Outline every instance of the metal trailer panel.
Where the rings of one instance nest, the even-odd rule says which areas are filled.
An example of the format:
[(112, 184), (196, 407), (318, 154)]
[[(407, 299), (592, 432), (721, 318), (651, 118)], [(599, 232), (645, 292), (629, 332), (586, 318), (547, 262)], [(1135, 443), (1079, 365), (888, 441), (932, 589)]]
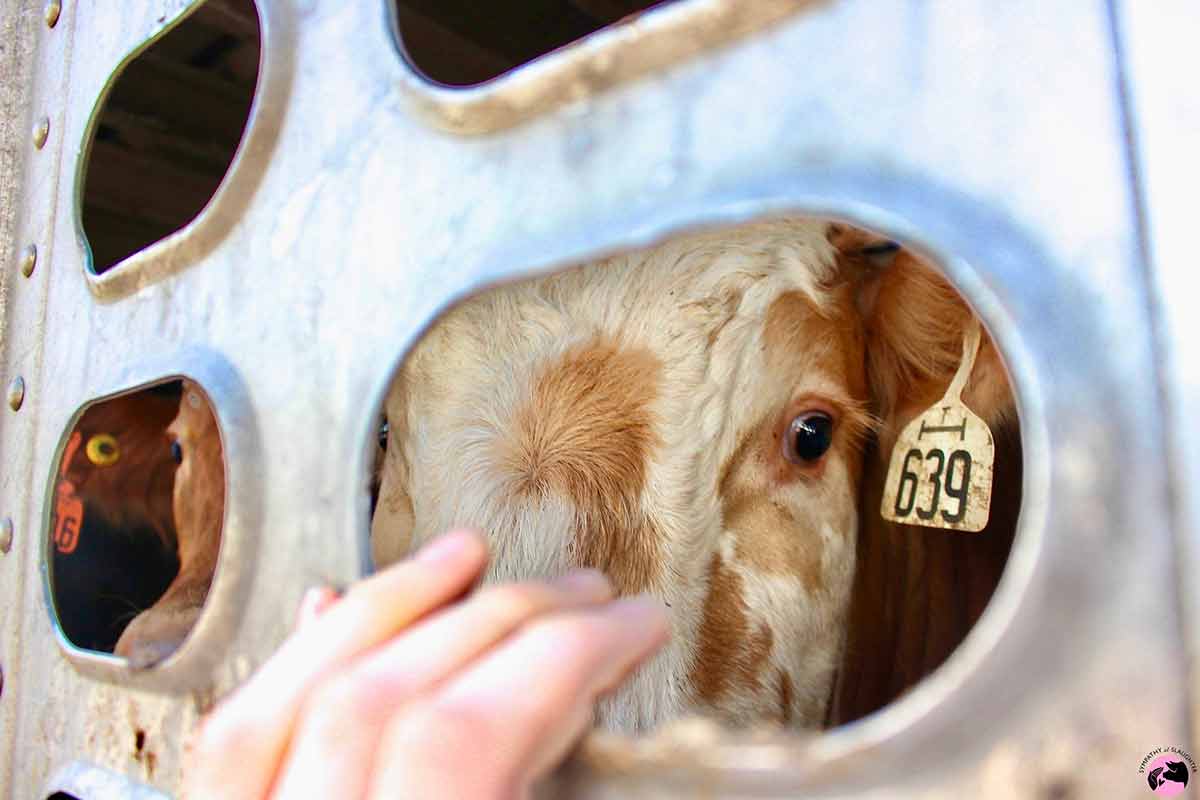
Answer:
[[(209, 209), (194, 223), (101, 277), (88, 274), (77, 222), (79, 172), (92, 113), (116, 67), (193, 5), (179, 0), (67, 4), (53, 29), (29, 0), (3, 0), (6, 68), (0, 198), (21, 198), (3, 217), (3, 382), (24, 378), (24, 404), (0, 414), (0, 516), (13, 520), (13, 549), (0, 558), (0, 668), (0, 794), (23, 798), (81, 786), (94, 797), (137, 795), (124, 778), (170, 791), (178, 782), (182, 743), (198, 715), (266, 658), (286, 632), (303, 588), (317, 581), (350, 581), (367, 567), (367, 455), (375, 411), (402, 351), (453, 298), (493, 282), (657, 240), (679, 230), (788, 208), (839, 213), (918, 242), (938, 257), (1003, 347), (1017, 381), (1026, 459), (1022, 528), (1002, 585), (980, 624), (946, 666), (881, 714), (817, 738), (748, 737), (691, 727), (634, 745), (596, 737), (560, 777), (559, 788), (578, 796), (706, 796), (1003, 797), (1133, 796), (1145, 791), (1137, 763), (1155, 746), (1190, 747), (1177, 533), (1169, 499), (1195, 484), (1173, 481), (1167, 446), (1197, 432), (1169, 387), (1183, 367), (1164, 368), (1153, 331), (1162, 295), (1144, 263), (1119, 53), (1110, 9), (1102, 2), (1042, 3), (782, 2), (737, 12), (733, 0), (690, 0), (556, 54), (512, 76), (457, 96), (417, 81), (397, 53), (381, 3), (260, 0), (264, 54), (255, 106), (241, 151)], [(72, 417), (86, 401), (176, 373), (202, 380), (223, 428), (229, 490), (220, 569), (204, 616), (186, 645), (160, 669), (134, 675), (115, 660), (76, 652), (56, 638), (45, 595), (43, 542), (52, 469)], [(696, 40), (661, 59), (641, 42), (667, 34)], [(18, 251), (36, 243), (39, 264), (27, 280), (16, 267)], [(50, 125), (44, 149), (28, 141), (43, 115)], [(1164, 339), (1182, 324), (1175, 305)]]
[(1181, 590), (1190, 673), (1192, 743), (1200, 740), (1200, 590), (1194, 576), (1200, 573), (1200, 497), (1194, 487), (1200, 486), (1200, 429), (1194, 417), (1200, 406), (1200, 322), (1190, 306), (1200, 286), (1194, 267), (1193, 249), (1196, 186), (1200, 186), (1200, 160), (1194, 152), (1200, 139), (1200, 95), (1194, 84), (1194, 76), (1200, 73), (1200, 55), (1194, 44), (1200, 36), (1200, 17), (1187, 2), (1164, 2), (1149, 7), (1125, 1), (1115, 4), (1126, 69), (1131, 132), (1139, 187), (1144, 257), (1154, 270), (1156, 329), (1164, 362), (1163, 391), (1167, 409), (1169, 467), (1172, 475), (1171, 509), (1174, 515), (1179, 555), (1175, 573)]

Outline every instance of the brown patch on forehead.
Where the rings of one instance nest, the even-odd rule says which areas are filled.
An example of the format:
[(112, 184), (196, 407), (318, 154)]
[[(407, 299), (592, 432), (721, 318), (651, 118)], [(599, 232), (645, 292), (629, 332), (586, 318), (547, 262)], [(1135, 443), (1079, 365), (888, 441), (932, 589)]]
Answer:
[(739, 689), (761, 690), (760, 676), (773, 646), (773, 631), (761, 623), (754, 630), (748, 616), (742, 579), (714, 554), (709, 569), (709, 584), (699, 631), (698, 650), (688, 678), (698, 699), (709, 704), (715, 703), (732, 690)]
[(868, 399), (865, 365), (865, 340), (861, 322), (856, 312), (852, 284), (845, 283), (826, 288), (821, 305), (800, 291), (784, 292), (773, 301), (766, 314), (762, 342), (768, 368), (781, 375), (798, 377), (816, 372), (823, 374), (845, 389), (853, 400), (864, 402)]
[(643, 349), (621, 349), (611, 342), (595, 340), (572, 349), (537, 376), (528, 402), (515, 414), (513, 435), (505, 441), (501, 459), (514, 476), (517, 495), (538, 497), (554, 493), (571, 500), (577, 512), (578, 525), (571, 552), (575, 564), (604, 570), (621, 593), (636, 593), (650, 586), (658, 575), (661, 533), (641, 511), (640, 500), (653, 450), (659, 443), (651, 407), (658, 394), (662, 366), (655, 354)]

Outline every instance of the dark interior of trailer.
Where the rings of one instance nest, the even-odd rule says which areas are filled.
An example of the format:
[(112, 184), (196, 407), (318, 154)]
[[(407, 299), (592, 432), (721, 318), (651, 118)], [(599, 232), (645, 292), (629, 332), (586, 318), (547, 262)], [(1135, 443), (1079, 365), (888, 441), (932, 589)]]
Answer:
[[(92, 253), (92, 269), (99, 275), (133, 254), (187, 225), (208, 203), (231, 166), (249, 117), (259, 71), (261, 36), (258, 14), (252, 0), (210, 0), (137, 56), (120, 72), (98, 115), (89, 154), (82, 201), (82, 225)], [(531, 0), (499, 6), (462, 0), (395, 0), (398, 45), (414, 69), (432, 82), (461, 87), (485, 82), (612, 24), (618, 24), (663, 2), (659, 0)]]

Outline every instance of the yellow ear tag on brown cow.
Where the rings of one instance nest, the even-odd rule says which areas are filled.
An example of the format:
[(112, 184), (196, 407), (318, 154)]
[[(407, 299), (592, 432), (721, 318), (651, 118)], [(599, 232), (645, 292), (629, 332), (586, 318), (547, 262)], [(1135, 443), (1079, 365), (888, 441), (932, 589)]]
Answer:
[(964, 336), (962, 361), (946, 393), (938, 403), (923, 412), (904, 428), (893, 449), (881, 505), (881, 517), (895, 522), (969, 532), (982, 531), (989, 518), (993, 474), (994, 442), (989, 426), (962, 402), (961, 394), (973, 368), (980, 344), (980, 327), (976, 321)]

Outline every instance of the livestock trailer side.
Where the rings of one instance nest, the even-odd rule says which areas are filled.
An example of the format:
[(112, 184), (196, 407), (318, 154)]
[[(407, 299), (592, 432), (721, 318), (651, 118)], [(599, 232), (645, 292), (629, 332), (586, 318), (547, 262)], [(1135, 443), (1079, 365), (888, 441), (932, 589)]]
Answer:
[[(1020, 413), (1024, 474), (1018, 534), (1000, 585), (979, 623), (945, 665), (879, 713), (815, 736), (730, 731), (692, 722), (637, 741), (594, 734), (555, 778), (565, 796), (1132, 797), (1146, 792), (1145, 757), (1160, 748), (1198, 753), (1200, 599), (1198, 358), (1188, 253), (1200, 104), (1190, 78), (1200, 72), (1200, 12), (1180, 0), (1052, 3), (676, 0), (585, 34), (520, 66), (466, 44), (433, 3), (255, 0), (253, 16), (213, 1), (196, 65), (220, 65), (220, 82), (159, 66), (125, 97), (112, 87), (121, 72), (204, 12), (201, 0), (0, 0), (0, 380), (7, 391), (0, 422), (0, 797), (155, 797), (178, 790), (186, 738), (199, 717), (265, 660), (286, 634), (303, 591), (315, 583), (347, 584), (369, 571), (369, 462), (383, 396), (404, 353), (446, 306), (478, 288), (660, 241), (678, 232), (796, 211), (848, 219), (911, 243), (935, 259), (983, 321), (1008, 363)], [(85, 406), (139, 388), (185, 377), (202, 386), (220, 424), (226, 487), (219, 565), (204, 612), (180, 650), (149, 670), (72, 645), (56, 622), (49, 567), (56, 478), (72, 427)], [(236, 95), (244, 105), (228, 121), (206, 110), (187, 144), (154, 131), (155, 110)], [(455, 86), (430, 79), (450, 45), (477, 69)], [(163, 164), (218, 171), (212, 182), (152, 172)], [(174, 225), (155, 214), (193, 195), (200, 201)], [(178, 78), (154, 103), (137, 104), (159, 76)], [(107, 134), (137, 144), (139, 156), (122, 162)], [(235, 137), (223, 155), (207, 148), (227, 128)], [(121, 100), (124, 116), (102, 121), (104, 102)], [(408, 34), (433, 41), (423, 62)], [(105, 169), (102, 201), (87, 191)]]

